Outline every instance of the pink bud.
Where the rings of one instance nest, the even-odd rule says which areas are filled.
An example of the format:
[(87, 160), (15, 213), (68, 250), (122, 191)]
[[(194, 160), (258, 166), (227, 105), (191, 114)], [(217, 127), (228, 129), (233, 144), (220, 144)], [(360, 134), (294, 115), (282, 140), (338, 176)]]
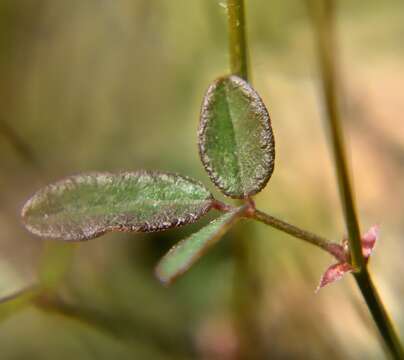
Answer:
[(369, 258), (374, 248), (379, 235), (379, 226), (377, 225), (373, 225), (362, 237), (362, 248), (363, 256), (367, 259)]
[[(343, 239), (342, 246), (340, 245), (330, 247), (330, 251), (340, 262), (336, 264), (331, 265), (325, 272), (322, 277), (319, 285), (316, 290), (317, 292), (323, 287), (331, 283), (341, 279), (346, 273), (353, 271), (353, 267), (348, 263), (349, 256), (349, 252), (348, 243), (347, 239)], [(361, 237), (362, 248), (362, 252), (364, 257), (367, 262), (374, 248), (379, 235), (379, 225), (374, 225)]]
[(322, 277), (316, 291), (317, 292), (323, 287), (331, 283), (341, 279), (346, 273), (353, 271), (353, 267), (348, 263), (344, 262), (343, 263), (339, 263), (331, 265), (325, 272)]

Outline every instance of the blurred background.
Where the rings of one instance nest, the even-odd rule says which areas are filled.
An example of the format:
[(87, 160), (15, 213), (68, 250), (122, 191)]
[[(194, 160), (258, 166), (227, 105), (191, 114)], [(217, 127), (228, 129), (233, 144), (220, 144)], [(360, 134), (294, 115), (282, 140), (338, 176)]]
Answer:
[[(22, 228), (19, 213), (24, 201), (40, 187), (67, 175), (92, 170), (157, 169), (182, 173), (204, 181), (220, 199), (198, 159), (196, 132), (201, 99), (210, 81), (228, 71), (226, 9), (220, 0), (0, 0), (0, 297), (7, 296), (43, 278), (54, 289), (66, 310), (61, 314), (32, 305), (1, 312), (5, 304), (0, 305), (0, 345), (2, 359), (248, 359), (380, 359), (385, 357), (377, 333), (351, 276), (314, 294), (322, 272), (333, 261), (328, 255), (302, 242), (260, 224), (250, 225), (242, 236), (249, 236), (248, 277), (237, 265), (233, 243), (241, 227), (230, 233), (181, 279), (168, 289), (161, 286), (152, 273), (157, 260), (176, 242), (209, 221), (157, 234), (112, 234), (78, 245), (55, 244), (33, 237)], [(348, 137), (362, 230), (379, 223), (382, 234), (369, 267), (403, 338), (404, 334), (402, 241), (404, 230), (404, 130), (403, 125), (404, 47), (404, 3), (400, 0), (370, 1), (339, 1), (338, 21), (340, 60), (344, 94), (343, 116)], [(252, 80), (270, 110), (276, 142), (276, 169), (267, 187), (256, 198), (259, 207), (278, 217), (339, 242), (345, 234), (331, 157), (322, 120), (313, 35), (304, 1), (246, 1)]]

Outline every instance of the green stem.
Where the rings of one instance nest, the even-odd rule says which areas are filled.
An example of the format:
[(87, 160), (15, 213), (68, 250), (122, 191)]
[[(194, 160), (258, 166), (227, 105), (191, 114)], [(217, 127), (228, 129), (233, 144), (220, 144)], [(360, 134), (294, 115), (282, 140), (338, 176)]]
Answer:
[(250, 216), (256, 220), (266, 224), (286, 233), (292, 236), (305, 241), (322, 249), (326, 251), (340, 261), (346, 261), (344, 255), (343, 250), (341, 246), (326, 239), (320, 236), (291, 224), (265, 213), (257, 210)]
[(395, 360), (404, 359), (404, 352), (399, 338), (391, 320), (377, 291), (368, 270), (365, 267), (360, 273), (354, 273), (355, 279), (377, 326), (388, 348), (391, 352)]
[(365, 267), (365, 261), (362, 253), (359, 223), (348, 169), (348, 164), (345, 149), (345, 144), (338, 102), (338, 83), (337, 78), (335, 49), (336, 47), (335, 40), (334, 11), (334, 0), (321, 1), (325, 4), (318, 7), (318, 13), (315, 17), (317, 26), (317, 41), (322, 90), (325, 109), (325, 116), (327, 121), (338, 181), (341, 200), (344, 212), (345, 222), (347, 227), (351, 256), (352, 265), (359, 271)]
[(377, 291), (368, 272), (361, 248), (361, 239), (358, 218), (356, 212), (352, 187), (350, 181), (346, 156), (344, 140), (338, 103), (338, 78), (336, 61), (335, 4), (333, 0), (323, 0), (312, 4), (319, 5), (313, 7), (313, 19), (315, 26), (322, 86), (323, 90), (325, 110), (325, 116), (327, 120), (332, 145), (340, 195), (343, 206), (345, 221), (348, 232), (352, 265), (356, 268), (354, 276), (364, 298), (382, 337), (395, 359), (404, 359), (403, 350), (391, 320)]
[[(294, 225), (261, 211), (255, 208), (255, 204), (250, 198), (250, 202), (245, 205), (247, 207), (245, 211), (244, 217), (253, 219), (277, 229), (290, 235), (320, 248), (326, 251), (333, 256), (339, 261), (344, 262), (349, 261), (342, 246), (323, 237)], [(227, 212), (234, 211), (235, 207), (224, 203), (215, 199), (213, 207), (217, 210), (223, 212)]]
[(247, 44), (245, 28), (244, 1), (242, 0), (228, 0), (227, 3), (228, 20), (229, 30), (229, 43), (230, 65), (230, 70), (233, 75), (236, 75), (248, 81), (248, 63)]

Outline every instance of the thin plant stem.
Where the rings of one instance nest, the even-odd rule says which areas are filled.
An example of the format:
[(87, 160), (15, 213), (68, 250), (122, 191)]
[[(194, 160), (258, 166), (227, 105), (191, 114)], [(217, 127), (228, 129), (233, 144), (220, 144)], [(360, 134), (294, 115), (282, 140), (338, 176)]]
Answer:
[[(337, 260), (345, 262), (347, 259), (343, 246), (327, 239), (321, 236), (273, 216), (255, 208), (255, 203), (252, 201), (247, 204), (248, 207), (243, 216), (258, 221), (290, 235), (298, 239), (302, 240), (328, 252), (330, 255), (334, 256)], [(216, 199), (213, 206), (217, 211), (226, 212), (234, 211), (235, 207), (224, 203)]]
[(229, 30), (229, 44), (230, 66), (230, 70), (233, 75), (237, 75), (247, 81), (248, 81), (248, 55), (246, 34), (245, 27), (244, 2), (243, 0), (227, 0), (227, 7)]
[(356, 268), (354, 275), (356, 281), (382, 337), (391, 353), (395, 359), (404, 359), (403, 349), (396, 331), (367, 269), (361, 248), (361, 240), (358, 217), (356, 212), (352, 186), (350, 181), (345, 149), (344, 139), (338, 103), (338, 78), (336, 60), (335, 7), (335, 0), (313, 0), (312, 14), (317, 42), (321, 80), (323, 91), (323, 100), (325, 108), (325, 117), (328, 123), (336, 170), (339, 186), (340, 197), (343, 205), (345, 221), (347, 227), (352, 265)]
[(335, 33), (334, 18), (335, 7), (334, 0), (321, 1), (314, 16), (317, 25), (316, 30), (319, 61), (323, 99), (325, 110), (326, 123), (328, 124), (329, 136), (331, 142), (338, 181), (341, 200), (344, 212), (345, 221), (347, 229), (352, 265), (359, 271), (365, 267), (365, 261), (362, 253), (359, 223), (353, 194), (353, 190), (349, 175), (347, 158), (345, 151), (345, 143), (338, 103), (338, 88), (336, 58), (335, 51), (336, 47), (335, 40)]
[(391, 319), (375, 286), (369, 273), (367, 268), (365, 268), (360, 272), (354, 274), (354, 276), (362, 295), (365, 300), (367, 305), (380, 332), (384, 340), (394, 359), (404, 359), (404, 352), (399, 338), (397, 332), (396, 332)]
[(342, 246), (332, 242), (316, 234), (300, 228), (296, 226), (274, 217), (259, 210), (255, 210), (251, 217), (256, 220), (273, 227), (294, 237), (316, 246), (326, 251), (340, 261), (346, 261), (343, 250)]

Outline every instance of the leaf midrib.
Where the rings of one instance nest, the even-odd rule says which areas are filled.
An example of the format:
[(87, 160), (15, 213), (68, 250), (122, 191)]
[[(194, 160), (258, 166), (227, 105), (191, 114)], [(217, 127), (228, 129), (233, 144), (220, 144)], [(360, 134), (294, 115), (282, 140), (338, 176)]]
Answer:
[[(114, 209), (117, 213), (121, 208), (123, 212), (137, 207), (141, 209), (141, 206), (164, 206), (168, 207), (171, 205), (173, 208), (181, 206), (197, 205), (197, 204), (201, 205), (205, 203), (208, 204), (211, 199), (195, 200), (176, 201), (170, 200), (157, 200), (147, 199), (145, 200), (140, 200), (127, 202), (128, 205), (123, 206), (119, 204), (113, 205), (109, 205), (102, 204), (93, 206), (81, 207), (68, 207), (62, 208), (56, 212), (54, 211), (48, 215), (52, 216), (63, 213), (69, 213), (73, 212), (88, 213), (88, 209), (91, 208), (93, 214), (99, 211), (96, 210), (103, 210), (107, 212)], [(45, 215), (46, 211), (45, 213), (41, 215)]]
[(244, 196), (247, 192), (245, 188), (243, 180), (244, 178), (244, 171), (239, 154), (239, 150), (241, 149), (239, 145), (238, 136), (233, 121), (234, 115), (231, 109), (231, 106), (229, 106), (230, 101), (229, 100), (229, 94), (231, 90), (229, 88), (231, 84), (225, 84), (224, 89), (226, 100), (226, 106), (230, 118), (233, 136), (235, 147), (235, 152), (236, 156), (238, 173), (237, 174), (237, 179), (239, 182), (243, 194)]

